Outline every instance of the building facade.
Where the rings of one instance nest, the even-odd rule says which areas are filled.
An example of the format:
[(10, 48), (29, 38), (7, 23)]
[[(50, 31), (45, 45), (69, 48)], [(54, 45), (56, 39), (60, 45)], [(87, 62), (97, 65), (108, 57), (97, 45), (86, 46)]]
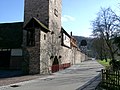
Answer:
[[(60, 44), (61, 40), (59, 36), (60, 36), (61, 26), (61, 0), (25, 0), (24, 21), (24, 26), (23, 41), (24, 53), (26, 59), (26, 56), (29, 56), (29, 73), (46, 73), (51, 69), (51, 65), (53, 62), (53, 60), (52, 59), (57, 57), (59, 53), (60, 48)], [(32, 37), (33, 41), (34, 44), (30, 46), (29, 47), (28, 42), (29, 37), (28, 35), (29, 33), (34, 34), (30, 37)], [(43, 27), (40, 25), (36, 26), (40, 23), (45, 27)]]
[[(25, 0), (25, 7), (24, 24), (23, 43), (23, 48), (24, 48), (23, 52), (25, 56), (24, 59), (26, 61), (29, 63), (28, 66), (28, 70), (30, 74), (34, 74), (38, 73), (43, 74), (48, 73), (55, 72), (68, 67), (72, 64), (79, 63), (81, 62), (81, 57), (83, 57), (85, 56), (81, 54), (76, 45), (76, 47), (75, 48), (76, 43), (73, 41), (75, 41), (72, 37), (72, 36), (67, 33), (62, 27), (61, 29), (61, 18), (62, 4), (62, 0)], [(31, 41), (31, 43), (29, 43), (30, 35), (31, 35), (33, 41)], [(30, 44), (30, 46), (28, 45)], [(32, 34), (29, 34), (30, 33)], [(31, 45), (32, 44), (34, 45)]]
[(20, 65), (16, 66), (18, 64), (16, 59), (12, 57), (11, 56), (10, 63), (11, 61), (10, 67), (14, 66), (14, 68), (18, 68), (18, 67), (22, 69), (23, 73), (36, 74), (41, 74), (52, 73), (66, 68), (71, 66), (73, 64), (77, 64), (79, 63), (85, 59), (85, 55), (82, 53), (80, 51), (76, 44), (76, 40), (64, 30), (61, 26), (61, 18), (62, 4), (62, 0), (25, 0), (24, 15), (24, 20), (22, 28), (23, 29), (22, 32), (22, 43), (19, 49), (17, 46), (17, 51), (15, 51), (14, 49), (13, 55), (16, 55), (18, 50), (20, 55), (20, 58), (19, 63), (21, 63)]

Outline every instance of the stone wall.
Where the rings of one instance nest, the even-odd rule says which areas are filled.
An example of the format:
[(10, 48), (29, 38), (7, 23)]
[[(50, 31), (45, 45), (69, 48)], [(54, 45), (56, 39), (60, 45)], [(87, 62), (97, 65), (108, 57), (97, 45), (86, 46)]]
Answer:
[(24, 16), (24, 24), (25, 26), (27, 22), (33, 17), (34, 17), (43, 23), (43, 24), (48, 25), (49, 15), (49, 0), (25, 0)]
[[(61, 48), (60, 45), (61, 47), (61, 32), (60, 34), (61, 28), (61, 11), (62, 7), (61, 9), (62, 5), (62, 2), (61, 4), (62, 0), (49, 0), (49, 30), (52, 32), (47, 36), (49, 37), (48, 42), (48, 50), (51, 52), (49, 53), (51, 57), (51, 55), (59, 57), (59, 52)], [(50, 49), (51, 47), (51, 51)]]
[(74, 64), (79, 64), (83, 61), (85, 60), (84, 56), (85, 55), (78, 50), (76, 50), (74, 51), (75, 55), (74, 58), (75, 56), (74, 62), (75, 60)]
[(48, 53), (50, 51), (46, 48), (48, 47), (48, 43), (47, 39), (49, 38), (48, 35), (50, 33), (46, 33), (42, 31), (41, 30), (40, 37), (40, 73), (43, 74), (47, 73), (48, 72), (49, 64), (48, 65), (49, 61), (49, 57), (50, 57)]
[(71, 63), (72, 60), (73, 62), (73, 57), (74, 59), (72, 52), (73, 51), (69, 48), (62, 46), (62, 48), (60, 52), (61, 58), (61, 64), (67, 63)]
[(58, 57), (60, 57), (61, 43), (61, 31), (60, 33), (61, 29), (61, 16), (62, 4), (62, 0), (49, 0), (49, 30), (52, 31), (48, 34), (48, 38), (49, 37), (47, 41), (48, 45), (47, 49), (48, 51), (48, 56), (49, 54), (48, 58), (49, 56), (48, 60), (48, 64), (50, 72), (51, 72), (51, 66), (53, 65), (54, 59), (56, 56), (60, 62), (60, 58)]
[(60, 33), (61, 29), (61, 20), (62, 6), (62, 0), (49, 0), (49, 28), (51, 31), (58, 32)]
[[(25, 64), (28, 64), (29, 66), (28, 65), (29, 70), (29, 74), (35, 74), (40, 73), (40, 29), (35, 29), (35, 46), (26, 46), (26, 42), (27, 44), (26, 40), (23, 40), (24, 43), (23, 48), (24, 60)], [(26, 68), (27, 66), (22, 66)], [(23, 36), (26, 37), (28, 36)], [(25, 33), (24, 35), (26, 35)]]
[(37, 29), (35, 29), (35, 46), (30, 47), (26, 46), (27, 40), (26, 42), (27, 35), (25, 30), (23, 33), (23, 47), (24, 61), (28, 63), (29, 74), (38, 74), (36, 73), (44, 74), (49, 73), (51, 72), (51, 68), (55, 59), (55, 56), (58, 60), (60, 65), (62, 64), (69, 63), (73, 64), (77, 64), (84, 60), (86, 58), (82, 57), (85, 55), (83, 54), (82, 54), (75, 48), (69, 48), (62, 46), (61, 45), (61, 14), (62, 0), (25, 0), (25, 10), (24, 15), (25, 13), (24, 22), (24, 27), (32, 17), (34, 17), (47, 26), (48, 26), (48, 29), (52, 32), (45, 33), (43, 29), (42, 31), (43, 28)]
[[(48, 72), (48, 68), (52, 66), (53, 60), (49, 58), (53, 55), (56, 56), (56, 55), (59, 56), (59, 52), (61, 43), (60, 44), (61, 40), (59, 37), (60, 36), (61, 24), (61, 1), (63, 0), (54, 0), (56, 1), (50, 0), (25, 0), (24, 19), (24, 27), (32, 17), (34, 17), (44, 24), (44, 25), (48, 26), (48, 27), (51, 32), (47, 34), (46, 35), (46, 40), (44, 40), (45, 34), (44, 32), (38, 32), (38, 30), (35, 31), (35, 46), (33, 47), (26, 47), (26, 33), (24, 30), (23, 35), (23, 44), (24, 50), (25, 60), (28, 59), (29, 61), (29, 73), (44, 73)], [(53, 35), (52, 33), (53, 31)]]
[(79, 64), (83, 61), (85, 60), (85, 55), (78, 50), (76, 49), (78, 48), (69, 48), (62, 46), (62, 48), (60, 52), (61, 54), (60, 55), (62, 56), (61, 60), (61, 64), (68, 63), (75, 64)]

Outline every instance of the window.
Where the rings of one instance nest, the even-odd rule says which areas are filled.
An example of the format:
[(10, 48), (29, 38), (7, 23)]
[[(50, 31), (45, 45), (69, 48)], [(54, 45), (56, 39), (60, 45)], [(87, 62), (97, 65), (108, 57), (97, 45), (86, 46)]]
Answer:
[(31, 29), (27, 31), (27, 46), (35, 46), (35, 30)]
[(54, 9), (54, 13), (58, 18), (58, 10), (56, 9)]
[(46, 40), (46, 35), (44, 33), (44, 40)]

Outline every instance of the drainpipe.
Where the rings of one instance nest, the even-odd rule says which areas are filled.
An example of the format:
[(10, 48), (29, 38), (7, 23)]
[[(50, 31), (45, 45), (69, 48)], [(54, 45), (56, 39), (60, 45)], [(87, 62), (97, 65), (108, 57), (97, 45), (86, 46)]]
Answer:
[[(40, 40), (39, 41), (40, 41), (39, 46), (40, 47), (40, 50), (39, 50), (40, 56), (39, 56), (40, 62), (39, 62), (40, 64), (39, 65), (40, 67), (39, 67), (40, 69), (39, 69), (40, 71), (39, 71), (41, 75), (41, 66), (40, 65), (41, 65), (41, 30), (40, 31), (39, 33), (40, 34)], [(41, 29), (41, 28), (40, 28)]]

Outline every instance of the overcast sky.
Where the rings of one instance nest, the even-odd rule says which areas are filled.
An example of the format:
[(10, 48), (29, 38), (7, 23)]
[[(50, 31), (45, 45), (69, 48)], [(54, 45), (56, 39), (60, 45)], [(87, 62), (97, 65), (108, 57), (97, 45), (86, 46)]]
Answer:
[[(97, 12), (99, 12), (100, 8), (103, 7), (110, 7), (117, 12), (120, 12), (119, 4), (117, 3), (120, 3), (120, 0), (62, 0), (62, 25), (65, 30), (69, 33), (71, 31), (72, 31), (74, 35), (83, 36), (87, 36), (91, 35), (92, 28), (90, 24), (92, 20), (94, 20), (96, 17)], [(16, 22), (23, 21), (24, 13), (24, 0), (0, 0), (0, 23), (11, 22)]]

